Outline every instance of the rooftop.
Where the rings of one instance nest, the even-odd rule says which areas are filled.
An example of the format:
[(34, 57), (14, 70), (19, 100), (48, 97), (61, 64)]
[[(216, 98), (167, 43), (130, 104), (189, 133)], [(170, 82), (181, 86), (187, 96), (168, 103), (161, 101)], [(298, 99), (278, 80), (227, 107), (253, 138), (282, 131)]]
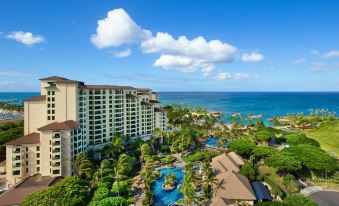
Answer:
[(35, 174), (37, 175), (30, 176), (24, 179), (8, 190), (2, 194), (0, 196), (0, 206), (16, 205), (20, 205), (23, 201), (26, 196), (33, 193), (34, 192), (46, 189), (50, 186), (56, 183), (60, 180), (61, 180), (61, 177), (40, 176), (42, 175), (39, 174)]
[(53, 81), (59, 83), (81, 83), (81, 81), (67, 79), (67, 78), (56, 76), (52, 76), (48, 77), (40, 79), (38, 80), (45, 81)]
[(30, 144), (39, 144), (40, 142), (40, 134), (35, 132), (30, 134), (29, 134), (16, 139), (8, 142), (3, 145), (13, 145)]
[(212, 161), (211, 165), (215, 173), (218, 174), (233, 171), (238, 172), (239, 170), (239, 164), (229, 156), (226, 154), (224, 153), (220, 155), (213, 158)]
[(41, 95), (39, 96), (35, 96), (28, 98), (24, 99), (24, 101), (45, 101), (46, 100), (46, 96), (45, 95)]
[(262, 183), (258, 182), (252, 182), (252, 187), (254, 191), (255, 195), (258, 200), (272, 200), (272, 198), (268, 190)]
[(216, 189), (215, 195), (216, 197), (220, 197), (229, 200), (256, 200), (256, 197), (253, 191), (250, 183), (246, 177), (240, 174), (233, 171), (231, 171), (226, 173), (222, 173), (216, 176), (218, 180), (218, 186), (214, 186), (215, 191)]
[(40, 131), (57, 130), (69, 130), (79, 126), (80, 125), (77, 121), (69, 120), (68, 121), (62, 122), (54, 122), (46, 125), (37, 129)]

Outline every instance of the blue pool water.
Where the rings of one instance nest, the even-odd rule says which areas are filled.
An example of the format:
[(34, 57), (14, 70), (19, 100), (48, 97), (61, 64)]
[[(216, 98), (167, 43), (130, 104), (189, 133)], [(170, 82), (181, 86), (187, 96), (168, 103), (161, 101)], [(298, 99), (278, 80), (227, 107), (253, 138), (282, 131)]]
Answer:
[(182, 193), (179, 192), (177, 188), (171, 191), (164, 191), (162, 188), (163, 183), (164, 185), (165, 180), (165, 176), (170, 173), (175, 173), (177, 182), (176, 185), (177, 187), (182, 182), (184, 177), (184, 173), (181, 168), (173, 167), (175, 168), (166, 169), (168, 168), (160, 170), (160, 172), (162, 175), (162, 177), (156, 180), (156, 182), (152, 184), (152, 189), (154, 193), (155, 199), (154, 206), (166, 206), (171, 203), (175, 202), (183, 197)]
[[(206, 144), (207, 145), (212, 147), (216, 147), (218, 146), (217, 143), (218, 142), (221, 140), (217, 137), (211, 137), (205, 142)], [(226, 142), (228, 143), (224, 144), (225, 147), (229, 147), (228, 146), (230, 142)]]

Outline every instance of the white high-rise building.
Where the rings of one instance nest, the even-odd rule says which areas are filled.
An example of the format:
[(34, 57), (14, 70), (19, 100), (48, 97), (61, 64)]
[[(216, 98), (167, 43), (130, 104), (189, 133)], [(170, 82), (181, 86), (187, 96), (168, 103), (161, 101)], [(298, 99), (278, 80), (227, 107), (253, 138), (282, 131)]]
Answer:
[(160, 109), (159, 95), (150, 89), (140, 89), (128, 86), (98, 85), (86, 85), (82, 82), (54, 76), (41, 79), (41, 95), (24, 100), (24, 136), (15, 140), (6, 143), (6, 174), (7, 188), (30, 175), (38, 173), (44, 176), (72, 176), (72, 162), (78, 153), (93, 150), (97, 158), (100, 158), (102, 148), (112, 140), (117, 133), (133, 138), (138, 137), (149, 138), (155, 128), (167, 129), (166, 112)]

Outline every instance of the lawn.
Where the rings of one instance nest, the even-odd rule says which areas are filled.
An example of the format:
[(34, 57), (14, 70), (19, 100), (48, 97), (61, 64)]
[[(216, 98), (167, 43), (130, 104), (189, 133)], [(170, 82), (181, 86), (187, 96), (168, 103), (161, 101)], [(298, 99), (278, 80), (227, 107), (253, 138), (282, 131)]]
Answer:
[(307, 136), (316, 140), (321, 144), (321, 148), (339, 157), (339, 120), (337, 120), (337, 121), (325, 123), (318, 129), (307, 130), (303, 132), (307, 135)]

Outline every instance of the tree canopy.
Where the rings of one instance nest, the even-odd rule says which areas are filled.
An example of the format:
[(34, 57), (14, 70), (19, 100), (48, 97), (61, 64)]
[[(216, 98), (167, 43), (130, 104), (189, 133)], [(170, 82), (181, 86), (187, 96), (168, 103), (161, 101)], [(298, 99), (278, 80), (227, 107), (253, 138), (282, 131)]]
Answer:
[(296, 170), (301, 169), (301, 163), (293, 157), (285, 155), (280, 153), (277, 153), (270, 156), (265, 159), (265, 163), (269, 166), (273, 167), (279, 170), (295, 171)]
[(229, 148), (232, 152), (233, 151), (242, 156), (249, 157), (251, 155), (252, 151), (255, 147), (255, 145), (252, 141), (240, 139), (238, 140), (232, 140), (230, 143)]
[(69, 177), (62, 180), (54, 185), (50, 187), (46, 190), (42, 190), (38, 192), (32, 194), (25, 197), (24, 202), (20, 205), (27, 206), (33, 206), (58, 205), (81, 206), (86, 205), (90, 201), (91, 195), (89, 195), (90, 191), (89, 185), (88, 185), (87, 181), (77, 178), (73, 177)]
[(302, 164), (310, 170), (320, 173), (325, 172), (334, 172), (338, 167), (338, 163), (336, 159), (328, 154), (326, 152), (315, 146), (307, 145), (300, 145), (296, 146), (293, 146), (289, 148), (287, 148), (283, 150), (283, 154), (294, 158), (301, 162)]

